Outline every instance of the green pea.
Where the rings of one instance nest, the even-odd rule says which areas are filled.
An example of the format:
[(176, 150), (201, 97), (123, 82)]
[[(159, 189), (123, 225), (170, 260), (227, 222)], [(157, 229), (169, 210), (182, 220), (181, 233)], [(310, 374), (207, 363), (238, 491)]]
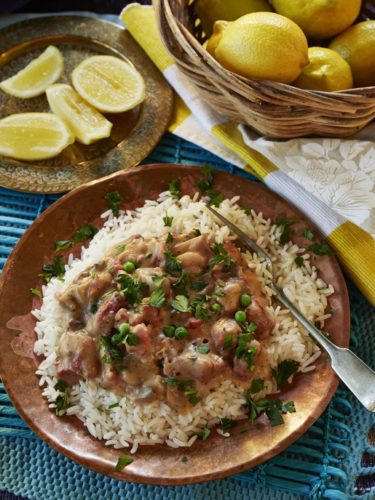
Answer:
[(212, 306), (212, 310), (216, 313), (220, 313), (221, 312), (222, 306), (218, 303), (214, 303)]
[(244, 311), (238, 310), (235, 314), (235, 319), (238, 323), (242, 323), (246, 321), (246, 313)]
[(164, 333), (166, 337), (174, 337), (176, 329), (177, 328), (173, 325), (166, 325), (163, 330), (163, 334)]
[(184, 327), (180, 326), (181, 327), (176, 328), (175, 333), (175, 338), (179, 340), (182, 340), (186, 338), (188, 334), (188, 330)]
[(130, 261), (128, 261), (123, 265), (123, 269), (127, 272), (130, 273), (134, 272), (134, 271), (136, 267), (134, 263)]
[(251, 296), (247, 294), (242, 294), (240, 298), (240, 300), (241, 306), (246, 307), (251, 303)]

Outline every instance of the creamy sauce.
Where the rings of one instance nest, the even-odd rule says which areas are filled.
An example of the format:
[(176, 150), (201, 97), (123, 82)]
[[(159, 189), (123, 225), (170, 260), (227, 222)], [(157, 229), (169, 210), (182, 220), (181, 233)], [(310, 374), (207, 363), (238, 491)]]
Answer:
[(103, 386), (119, 394), (132, 394), (141, 401), (163, 400), (181, 412), (187, 411), (225, 378), (247, 387), (253, 378), (269, 378), (270, 370), (265, 348), (275, 323), (266, 310), (269, 301), (261, 290), (260, 283), (238, 248), (229, 240), (220, 245), (210, 242), (205, 235), (174, 236), (166, 241), (165, 237), (145, 239), (138, 235), (113, 248), (101, 262), (81, 273), (75, 280), (58, 298), (68, 317), (68, 326), (59, 343), (57, 367), (59, 378), (72, 385), (83, 379), (94, 379)]

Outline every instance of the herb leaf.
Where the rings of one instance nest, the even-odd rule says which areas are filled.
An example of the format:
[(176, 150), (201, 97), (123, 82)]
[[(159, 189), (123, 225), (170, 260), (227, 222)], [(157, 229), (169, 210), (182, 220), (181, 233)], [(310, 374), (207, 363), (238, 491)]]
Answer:
[(117, 282), (119, 283), (121, 292), (130, 304), (140, 303), (142, 299), (142, 295), (149, 289), (147, 284), (128, 274), (120, 274), (117, 278)]
[(304, 263), (304, 258), (301, 256), (297, 256), (294, 260), (294, 261), (297, 266), (298, 267), (302, 267), (302, 266)]
[(198, 280), (191, 282), (191, 288), (196, 291), (201, 291), (207, 286), (207, 282)]
[(40, 298), (41, 298), (41, 292), (39, 290), (32, 288), (30, 288), (30, 290), (31, 294)]
[(104, 197), (108, 205), (108, 206), (112, 211), (114, 215), (118, 215), (120, 205), (123, 200), (122, 196), (121, 195), (118, 191), (114, 191), (106, 194)]
[(218, 207), (224, 198), (223, 194), (213, 189), (213, 183), (214, 179), (211, 167), (206, 166), (201, 168), (201, 172), (204, 178), (197, 183), (197, 187), (199, 188), (203, 195), (208, 196), (210, 204), (214, 205), (214, 206)]
[(156, 287), (160, 287), (163, 282), (165, 278), (162, 276), (154, 276), (153, 278), (152, 276), (152, 281), (155, 283)]
[(60, 255), (56, 257), (52, 263), (48, 263), (43, 265), (42, 269), (46, 273), (39, 275), (44, 278), (46, 282), (49, 282), (52, 277), (62, 278), (65, 272), (65, 267), (62, 261), (62, 256)]
[(227, 333), (226, 335), (225, 333), (224, 339), (223, 348), (227, 350), (227, 349), (231, 349), (233, 346), (233, 334), (231, 333)]
[(183, 392), (185, 396), (187, 396), (189, 401), (192, 405), (196, 405), (197, 403), (201, 401), (201, 397), (199, 396), (193, 380), (189, 380), (183, 381), (184, 380), (179, 380), (175, 377), (167, 377), (163, 379), (164, 384), (174, 386), (181, 392)]
[(312, 241), (314, 236), (313, 234), (308, 228), (305, 228), (303, 231), (302, 236), (311, 241), (311, 239)]
[(201, 354), (208, 354), (210, 352), (210, 348), (209, 345), (205, 344), (201, 345), (196, 347), (196, 351)]
[(59, 240), (55, 242), (55, 250), (56, 252), (62, 250), (69, 248), (73, 246), (73, 243), (69, 240)]
[(253, 379), (249, 390), (251, 394), (255, 394), (263, 390), (264, 386), (264, 380), (262, 379)]
[(83, 242), (89, 239), (92, 239), (94, 236), (98, 231), (98, 229), (94, 226), (90, 224), (86, 224), (76, 231), (73, 237), (73, 241), (74, 243)]
[(280, 244), (284, 245), (290, 241), (291, 235), (291, 226), (295, 223), (292, 219), (280, 218), (276, 220), (275, 224), (281, 228), (281, 233), (279, 238)]
[(165, 304), (166, 300), (165, 293), (164, 289), (160, 288), (154, 290), (151, 295), (148, 304), (154, 307), (160, 308), (161, 307)]
[(203, 429), (201, 433), (198, 434), (199, 438), (203, 440), (207, 440), (211, 432), (207, 425), (203, 428)]
[(103, 364), (112, 364), (118, 369), (122, 367), (123, 361), (123, 356), (120, 350), (112, 344), (110, 337), (106, 336), (100, 336), (99, 341), (105, 352), (105, 354), (102, 359)]
[(169, 190), (172, 196), (176, 197), (177, 199), (180, 195), (180, 191), (181, 183), (179, 179), (173, 179), (169, 184)]
[(166, 214), (162, 219), (164, 223), (164, 226), (167, 227), (171, 227), (172, 225), (173, 217)]
[(188, 298), (186, 296), (182, 295), (177, 295), (171, 304), (174, 309), (178, 311), (183, 313), (192, 311), (191, 310), (191, 309), (188, 302)]
[(223, 263), (224, 267), (228, 267), (232, 264), (232, 260), (225, 249), (224, 248), (223, 244), (215, 243), (212, 249), (214, 253), (214, 257), (212, 257), (209, 261), (209, 267), (211, 268), (218, 264)]
[(175, 257), (170, 249), (169, 249), (165, 251), (166, 263), (166, 270), (168, 274), (174, 275), (180, 271), (181, 271), (182, 267), (182, 265), (180, 261)]
[(237, 422), (234, 420), (227, 418), (221, 418), (220, 420), (221, 428), (224, 433), (228, 432), (229, 430), (237, 425)]
[(172, 233), (169, 232), (166, 239), (166, 243), (172, 243), (174, 239)]
[(115, 467), (115, 471), (119, 472), (120, 471), (125, 467), (131, 464), (134, 460), (133, 458), (127, 455), (121, 455), (118, 459), (117, 463)]
[(329, 256), (334, 255), (334, 251), (326, 244), (325, 243), (321, 244), (317, 243), (312, 243), (308, 248), (308, 250), (313, 252), (314, 253), (319, 256), (327, 255)]
[(55, 389), (56, 390), (60, 392), (55, 401), (55, 412), (58, 417), (62, 411), (65, 410), (70, 407), (68, 390), (66, 382), (62, 380), (58, 380), (54, 387)]
[(272, 374), (275, 379), (277, 385), (277, 389), (281, 389), (285, 384), (291, 375), (297, 372), (299, 365), (296, 361), (292, 360), (285, 360), (280, 363), (276, 369), (272, 369)]

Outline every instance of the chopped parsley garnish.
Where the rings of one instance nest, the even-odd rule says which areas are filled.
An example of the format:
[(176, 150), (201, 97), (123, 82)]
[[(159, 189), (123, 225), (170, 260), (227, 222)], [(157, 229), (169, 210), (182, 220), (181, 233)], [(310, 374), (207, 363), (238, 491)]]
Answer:
[(114, 289), (110, 289), (101, 296), (102, 299), (107, 297), (113, 294), (116, 290)]
[(47, 282), (50, 281), (52, 277), (56, 277), (60, 280), (62, 278), (65, 272), (65, 268), (63, 263), (62, 260), (62, 256), (60, 255), (56, 257), (52, 263), (48, 263), (43, 265), (42, 270), (46, 272), (39, 275), (40, 276)]
[(305, 228), (303, 231), (302, 236), (311, 241), (311, 239), (312, 241), (314, 236), (313, 234), (308, 228)]
[(258, 393), (263, 390), (264, 386), (264, 380), (262, 379), (253, 379), (249, 390), (251, 394), (255, 394)]
[(121, 292), (130, 304), (134, 304), (142, 302), (142, 295), (149, 289), (147, 284), (128, 274), (120, 274), (117, 278), (117, 282), (119, 283)]
[(174, 275), (180, 272), (182, 268), (182, 265), (180, 261), (175, 257), (170, 249), (169, 249), (165, 251), (166, 263), (166, 272), (169, 274)]
[(173, 283), (172, 282), (172, 287), (181, 292), (185, 292), (187, 287), (190, 283), (190, 277), (188, 273), (184, 270), (180, 275), (177, 280)]
[(208, 197), (211, 204), (217, 207), (219, 206), (221, 202), (224, 198), (223, 194), (213, 189), (213, 183), (214, 179), (211, 167), (206, 166), (201, 168), (201, 172), (203, 177), (204, 178), (197, 183), (197, 187), (199, 188), (203, 195)]
[(172, 225), (173, 217), (166, 214), (162, 219), (163, 219), (164, 225), (166, 227), (171, 227)]
[(194, 314), (195, 318), (200, 319), (206, 321), (208, 320), (210, 316), (207, 304), (209, 297), (205, 295), (198, 295), (192, 300), (191, 305), (191, 309)]
[(256, 323), (252, 321), (249, 325), (247, 322), (244, 326), (244, 332), (239, 334), (238, 334), (237, 338), (238, 344), (235, 352), (235, 356), (240, 359), (244, 359), (249, 369), (252, 370), (254, 369), (254, 363), (256, 351), (255, 347), (248, 348), (248, 344), (252, 337), (256, 329)]
[(40, 298), (41, 298), (41, 292), (39, 290), (32, 288), (30, 288), (30, 290), (31, 294)]
[(169, 190), (172, 196), (176, 197), (177, 199), (180, 195), (180, 193), (181, 183), (179, 179), (173, 179), (169, 184)]
[(230, 429), (234, 428), (237, 424), (238, 423), (234, 420), (227, 418), (221, 418), (220, 421), (221, 428), (224, 433), (227, 433)]
[(192, 405), (196, 405), (197, 403), (201, 401), (201, 397), (199, 396), (193, 380), (185, 380), (187, 381), (179, 380), (174, 377), (167, 377), (163, 379), (164, 384), (169, 385), (176, 387), (178, 391), (183, 392), (185, 396), (187, 396), (189, 401)]
[(124, 250), (125, 248), (125, 244), (119, 244), (115, 247), (117, 255), (121, 254)]
[(277, 399), (274, 400), (265, 398), (254, 401), (251, 394), (250, 389), (246, 394), (246, 402), (249, 412), (249, 418), (253, 421), (264, 412), (267, 416), (270, 421), (271, 426), (276, 426), (284, 423), (284, 420), (282, 414), (295, 412), (294, 402), (290, 401), (284, 405), (281, 400)]
[(294, 260), (295, 263), (298, 267), (302, 267), (304, 263), (304, 258), (301, 256), (297, 256)]
[(191, 288), (195, 291), (201, 291), (207, 286), (207, 282), (198, 280), (191, 282)]
[(148, 304), (154, 307), (155, 307), (159, 308), (164, 306), (166, 302), (165, 292), (163, 288), (158, 288), (151, 293)]
[(55, 242), (55, 250), (56, 252), (62, 250), (69, 248), (73, 246), (73, 243), (69, 240), (59, 240)]
[(89, 312), (93, 314), (95, 314), (97, 312), (98, 308), (98, 303), (96, 302), (92, 302), (91, 304), (90, 302), (89, 308)]
[(119, 349), (115, 346), (113, 344), (110, 337), (106, 336), (100, 336), (99, 341), (105, 352), (104, 356), (102, 358), (102, 362), (105, 364), (113, 364), (117, 368), (121, 368), (123, 363), (123, 355)]
[(279, 238), (280, 244), (284, 245), (290, 241), (291, 237), (291, 227), (295, 222), (291, 219), (278, 218), (275, 223), (281, 228), (281, 233)]
[(166, 239), (166, 243), (172, 243), (174, 239), (172, 233), (169, 232)]
[(292, 360), (285, 360), (278, 364), (277, 369), (272, 369), (272, 374), (276, 382), (277, 388), (278, 390), (282, 388), (285, 384), (291, 375), (297, 372), (299, 365), (296, 361)]
[(113, 191), (115, 192), (110, 192), (105, 195), (104, 198), (106, 201), (108, 206), (112, 211), (114, 215), (118, 215), (120, 205), (123, 200), (122, 196), (121, 195), (118, 191)]
[(227, 350), (232, 348), (233, 346), (233, 334), (231, 333), (227, 333), (226, 335), (225, 333), (224, 339), (223, 348)]
[(196, 236), (200, 236), (201, 234), (201, 232), (199, 228), (194, 228), (194, 232)]
[(210, 345), (204, 344), (196, 347), (196, 351), (201, 354), (208, 354), (210, 351), (210, 347), (208, 346)]
[(86, 224), (76, 231), (73, 237), (73, 241), (74, 243), (83, 242), (87, 240), (92, 239), (98, 231), (98, 229), (94, 226), (90, 224)]
[(181, 460), (183, 463), (187, 463), (189, 459), (188, 458), (187, 456), (183, 456)]
[(119, 402), (117, 402), (112, 404), (107, 408), (110, 409), (114, 409), (112, 408), (120, 407), (120, 406)]
[(57, 397), (55, 401), (55, 412), (57, 416), (59, 416), (61, 412), (65, 410), (70, 407), (68, 390), (66, 382), (62, 380), (58, 380), (54, 387), (57, 392), (58, 390), (60, 394)]
[(201, 433), (198, 434), (198, 436), (202, 441), (207, 440), (211, 432), (207, 425), (203, 428), (203, 429)]
[(334, 255), (334, 251), (326, 244), (325, 243), (321, 244), (317, 243), (312, 243), (308, 248), (308, 250), (313, 252), (314, 253), (319, 256), (327, 255), (329, 256)]
[(193, 362), (197, 361), (198, 357), (197, 359), (197, 356), (189, 356), (191, 357), (187, 358)]
[(117, 463), (115, 467), (115, 471), (118, 472), (120, 471), (125, 467), (131, 464), (134, 460), (133, 458), (127, 455), (121, 455), (118, 459)]
[(251, 208), (247, 207), (241, 207), (241, 209), (245, 214), (249, 216), (250, 214), (251, 216)]
[(209, 266), (210, 268), (214, 267), (214, 266), (222, 263), (225, 267), (229, 267), (232, 263), (232, 260), (225, 249), (224, 248), (223, 244), (219, 243), (215, 243), (212, 249), (214, 254), (214, 258), (213, 256), (209, 261)]
[(183, 313), (192, 311), (191, 310), (187, 297), (183, 295), (177, 295), (171, 304), (174, 309), (178, 311)]
[(160, 287), (164, 281), (165, 278), (162, 276), (154, 276), (153, 278), (152, 276), (152, 281), (155, 283), (156, 287)]

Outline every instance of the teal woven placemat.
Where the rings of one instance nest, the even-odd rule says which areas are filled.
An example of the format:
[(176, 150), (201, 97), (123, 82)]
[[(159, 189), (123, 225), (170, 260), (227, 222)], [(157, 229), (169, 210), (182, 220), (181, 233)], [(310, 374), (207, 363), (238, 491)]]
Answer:
[[(346, 389), (340, 388), (324, 414), (298, 441), (277, 457), (245, 473), (228, 479), (186, 487), (159, 487), (126, 483), (111, 479), (87, 470), (55, 452), (37, 437), (19, 417), (10, 402), (2, 385), (0, 383), (0, 489), (7, 489), (15, 493), (42, 500), (114, 498), (149, 499), (239, 499), (243, 498), (262, 499), (268, 498), (283, 499), (308, 497), (313, 498), (345, 499), (353, 497), (355, 479), (359, 473), (373, 473), (360, 467), (360, 458), (365, 447), (370, 453), (375, 452), (366, 442), (366, 434), (371, 424), (375, 422), (371, 415), (354, 402)], [(43, 210), (59, 197), (51, 195), (35, 195), (0, 189), (0, 267), (4, 264), (7, 257), (23, 232)], [(252, 177), (211, 154), (167, 133), (145, 162), (175, 162), (201, 165), (205, 164), (250, 178)], [(352, 348), (366, 361), (372, 365), (375, 349), (375, 311), (350, 283), (352, 334)], [(375, 498), (375, 494), (369, 493), (364, 497)]]

